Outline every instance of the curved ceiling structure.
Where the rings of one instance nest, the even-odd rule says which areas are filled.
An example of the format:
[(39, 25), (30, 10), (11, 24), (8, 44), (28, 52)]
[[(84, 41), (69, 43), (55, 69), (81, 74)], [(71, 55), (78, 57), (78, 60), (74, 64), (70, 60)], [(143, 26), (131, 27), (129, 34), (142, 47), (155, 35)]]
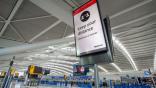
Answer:
[[(60, 72), (68, 70), (72, 70), (72, 65), (78, 62), (78, 58), (75, 57), (75, 52), (73, 35), (72, 11), (87, 2), (89, 0), (1, 0), (0, 3), (0, 70), (5, 70), (8, 68), (9, 62), (12, 56), (16, 56), (15, 66), (19, 70), (27, 69), (27, 65), (34, 64), (41, 66), (52, 66), (54, 72)], [(100, 72), (104, 72), (109, 74), (114, 73), (119, 73), (127, 71), (140, 71), (146, 69), (153, 68), (154, 55), (156, 44), (156, 8), (156, 0), (116, 0), (118, 1), (110, 0), (99, 0), (100, 2), (101, 14), (104, 18), (106, 15), (110, 17), (111, 27), (113, 35), (114, 49), (114, 63), (110, 64), (100, 64), (98, 67)], [(64, 69), (59, 69), (64, 66)]]

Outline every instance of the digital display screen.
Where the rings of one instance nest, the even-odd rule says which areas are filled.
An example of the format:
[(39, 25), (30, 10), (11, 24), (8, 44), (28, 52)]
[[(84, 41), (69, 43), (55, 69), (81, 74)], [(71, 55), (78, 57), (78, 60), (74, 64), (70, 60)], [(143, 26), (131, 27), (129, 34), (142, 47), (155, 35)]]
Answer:
[(76, 76), (81, 76), (86, 75), (89, 71), (89, 67), (82, 65), (73, 65), (73, 75)]
[(73, 12), (74, 19), (75, 35), (76, 46), (77, 56), (80, 56), (89, 54), (98, 52), (102, 51), (106, 51), (107, 49), (105, 38), (102, 25), (99, 12), (97, 2), (96, 0), (91, 0), (91, 1), (82, 6), (74, 11)]

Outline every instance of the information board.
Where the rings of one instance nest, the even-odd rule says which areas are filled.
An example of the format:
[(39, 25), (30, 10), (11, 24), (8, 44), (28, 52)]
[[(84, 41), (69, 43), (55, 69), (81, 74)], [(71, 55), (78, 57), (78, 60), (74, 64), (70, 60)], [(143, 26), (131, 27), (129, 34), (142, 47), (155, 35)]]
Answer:
[(98, 7), (97, 2), (97, 0), (91, 0), (79, 8), (74, 11), (73, 12), (74, 22), (75, 32), (75, 36), (77, 56), (80, 56), (89, 54), (98, 52), (103, 51), (107, 51), (107, 48), (106, 41), (101, 21)]

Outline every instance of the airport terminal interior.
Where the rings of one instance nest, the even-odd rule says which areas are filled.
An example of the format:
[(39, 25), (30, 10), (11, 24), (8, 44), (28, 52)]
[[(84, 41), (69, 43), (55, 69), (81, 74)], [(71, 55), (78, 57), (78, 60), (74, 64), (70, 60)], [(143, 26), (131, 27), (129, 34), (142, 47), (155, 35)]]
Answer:
[(0, 0), (0, 88), (155, 88), (156, 86), (156, 0)]

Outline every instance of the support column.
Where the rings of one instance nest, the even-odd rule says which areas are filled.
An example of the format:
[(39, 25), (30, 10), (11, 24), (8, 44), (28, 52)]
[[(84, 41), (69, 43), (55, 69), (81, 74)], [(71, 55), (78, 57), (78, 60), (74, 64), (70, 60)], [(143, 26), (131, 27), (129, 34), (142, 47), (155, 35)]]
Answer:
[(99, 76), (98, 71), (97, 64), (94, 64), (94, 72), (95, 84), (95, 88), (99, 88)]

